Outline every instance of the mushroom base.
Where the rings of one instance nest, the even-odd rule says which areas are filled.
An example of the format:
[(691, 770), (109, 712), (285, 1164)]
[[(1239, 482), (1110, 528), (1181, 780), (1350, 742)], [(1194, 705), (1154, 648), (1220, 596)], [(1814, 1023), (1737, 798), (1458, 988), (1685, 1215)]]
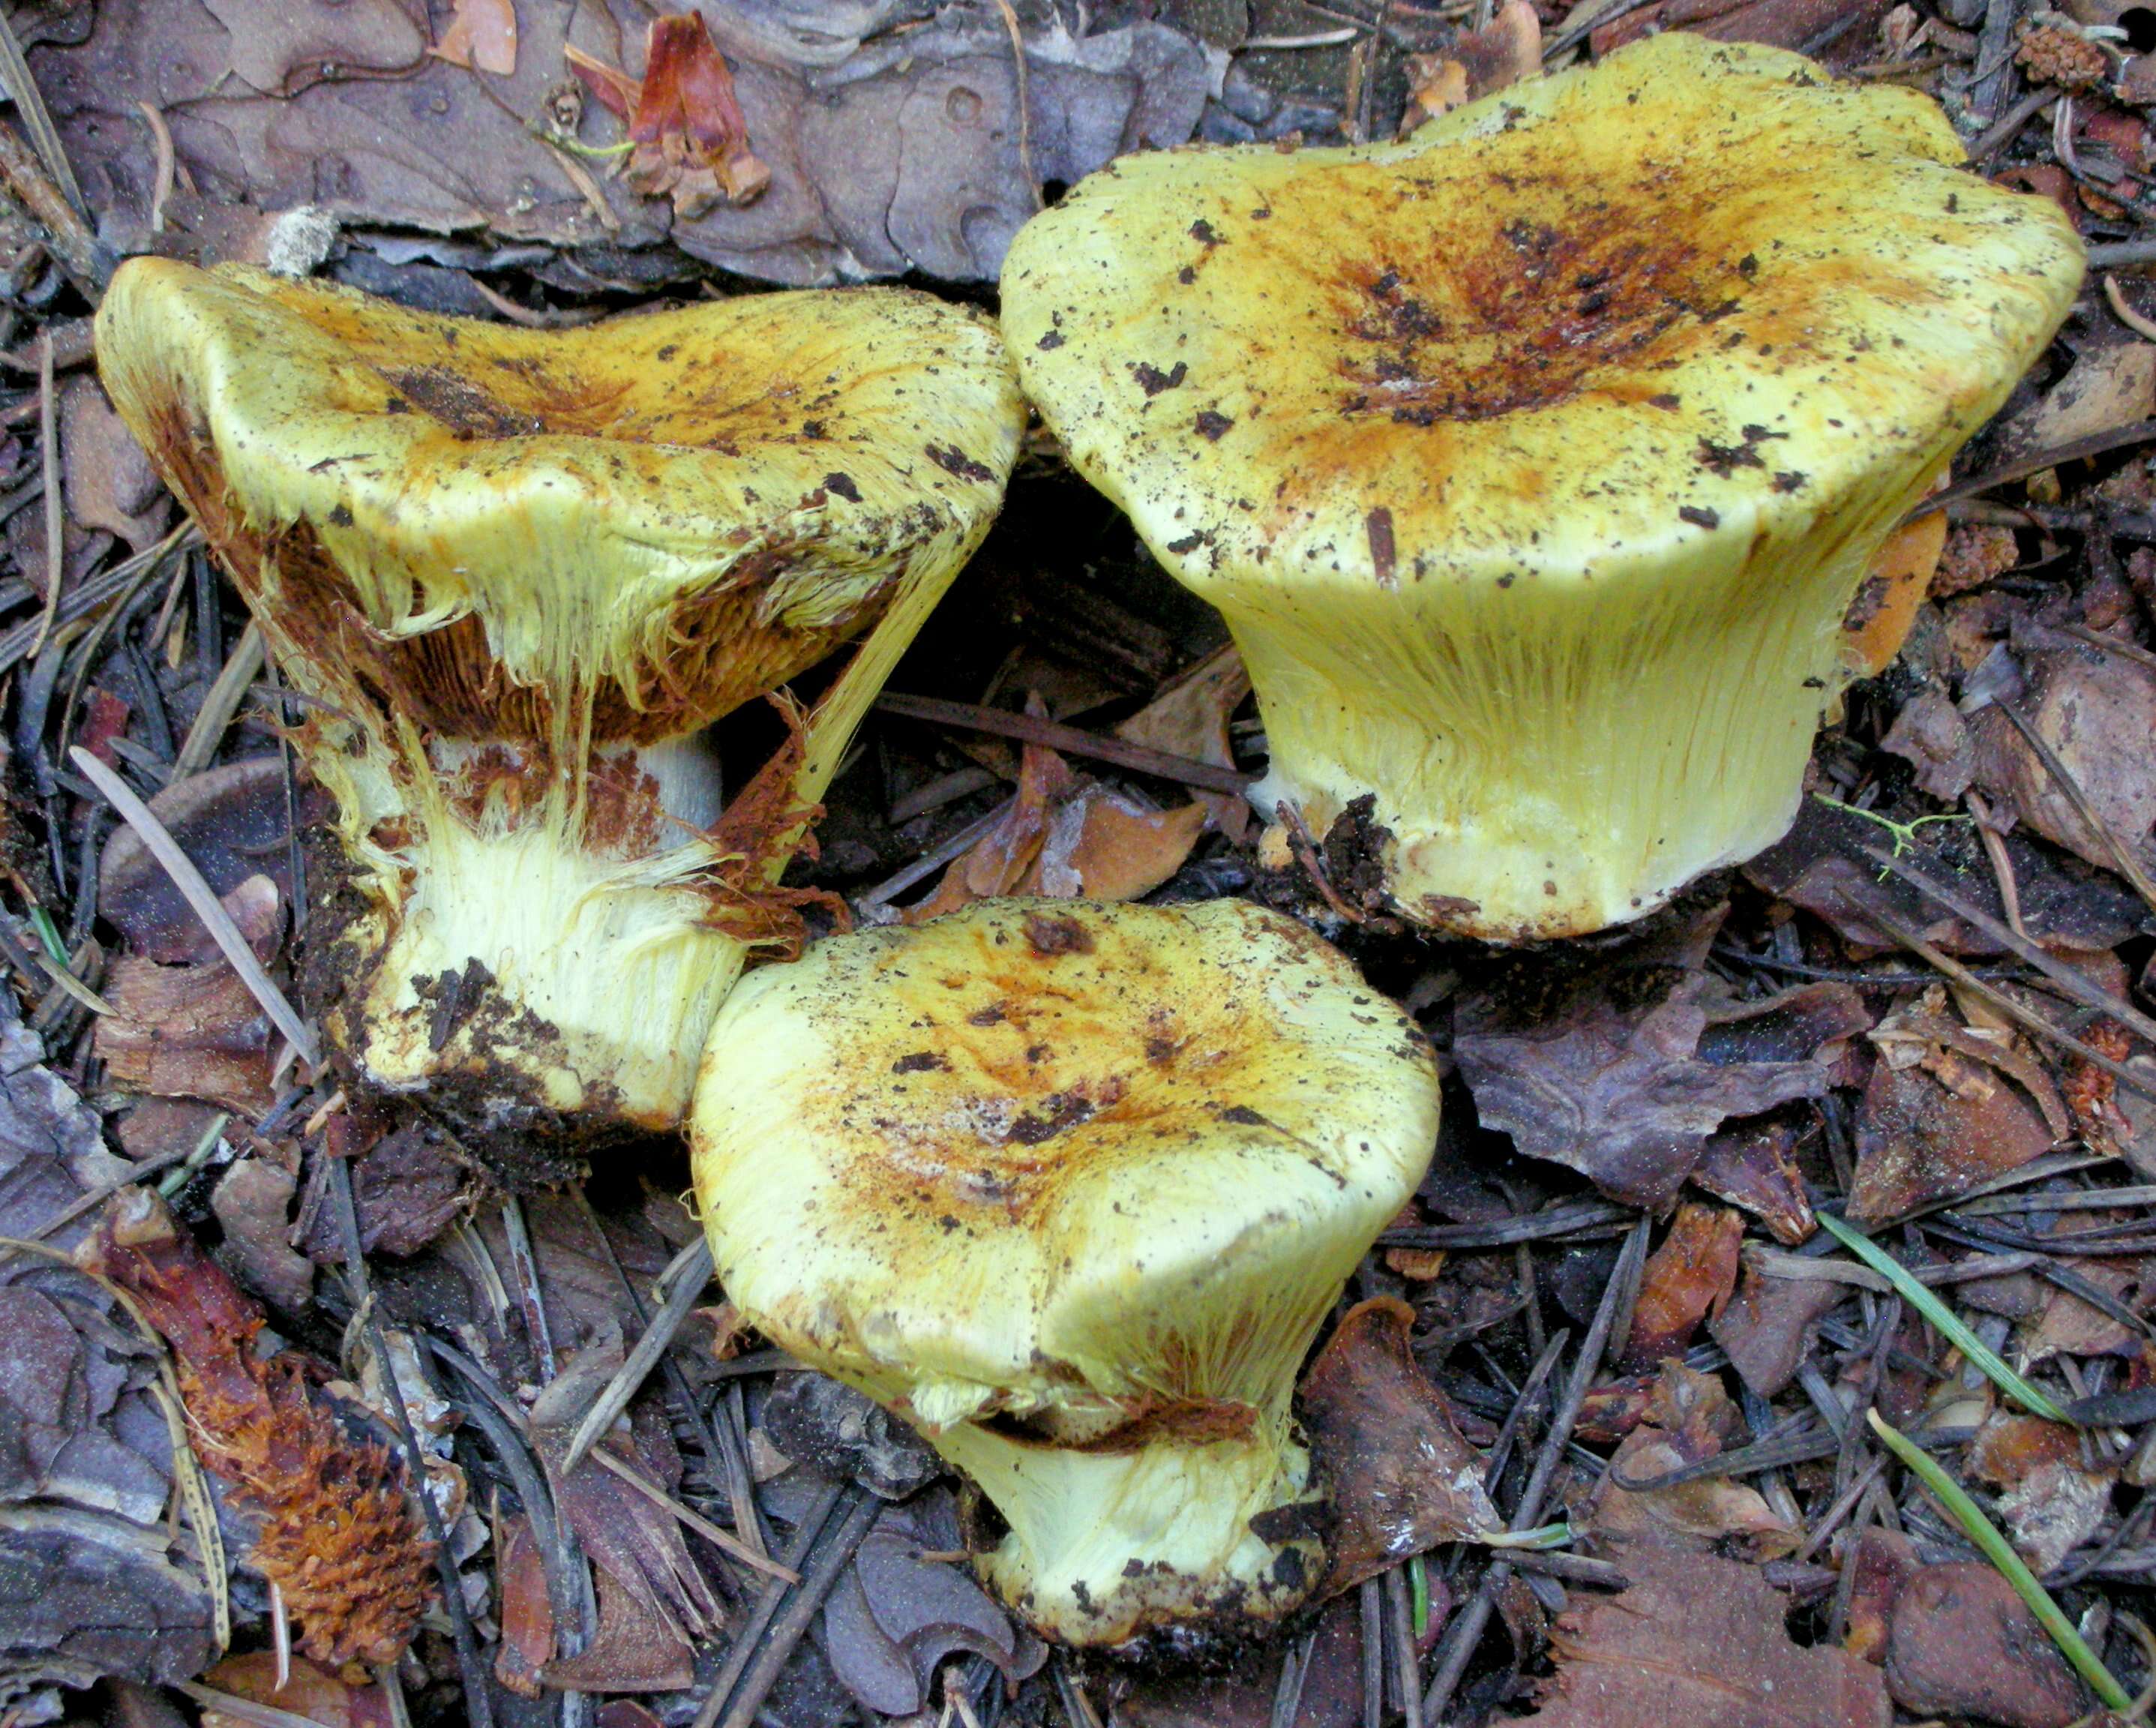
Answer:
[(457, 1136), (464, 1149), (514, 1189), (573, 1178), (594, 1146), (611, 1138), (676, 1129), (685, 1109), (709, 1025), (745, 965), (747, 944), (706, 924), (710, 907), (695, 889), (652, 882), (649, 872), (567, 848), (542, 824), (488, 836), (450, 822), (403, 851), (394, 903), (372, 903), (343, 930), (334, 959), (346, 980), (326, 1023), (362, 1083), (382, 1093), (413, 1096)]
[(1794, 819), (1804, 768), (1816, 722), (1815, 714), (1801, 721), (1800, 743), (1757, 772), (1756, 784), (1787, 787), (1785, 795), (1738, 810), (1735, 795), (1676, 811), (1677, 820), (1697, 816), (1713, 825), (1655, 836), (1589, 831), (1560, 811), (1545, 809), (1525, 823), (1517, 805), (1503, 812), (1512, 821), (1486, 821), (1478, 816), (1415, 815), (1344, 775), (1327, 775), (1323, 790), (1276, 770), (1253, 788), (1250, 798), (1262, 813), (1286, 802), (1313, 835), (1324, 839), (1345, 824), (1351, 845), (1368, 847), (1386, 898), (1405, 917), (1426, 928), (1501, 944), (1571, 938), (1634, 921), (1656, 912), (1700, 877), (1757, 855), (1779, 841)]
[[(927, 1437), (941, 1455), (974, 1479), (1010, 1527), (1003, 1544), (976, 1561), (985, 1582), (1041, 1634), (1070, 1646), (1114, 1647), (1166, 1639), (1182, 1652), (1264, 1635), (1304, 1604), (1322, 1577), (1327, 1562), (1306, 1453), (1276, 1420), (1250, 1437), (1208, 1442), (1161, 1438), (1126, 1452), (1067, 1449), (968, 1422)], [(1281, 1525), (1274, 1541), (1255, 1534), (1252, 1523)]]

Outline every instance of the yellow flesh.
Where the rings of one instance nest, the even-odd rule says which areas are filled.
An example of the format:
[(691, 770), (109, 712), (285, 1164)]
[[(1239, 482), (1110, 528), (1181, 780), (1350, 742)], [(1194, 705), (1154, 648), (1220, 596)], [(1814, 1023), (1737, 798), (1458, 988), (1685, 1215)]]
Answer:
[(1498, 939), (1581, 932), (1640, 915), (1700, 872), (1768, 845), (1787, 824), (1823, 701), (1850, 674), (1839, 628), (1876, 548), (1950, 454), (1992, 413), (2071, 306), (2082, 270), (2078, 243), (2054, 203), (1994, 188), (1960, 169), (1961, 147), (1934, 105), (1900, 89), (1841, 85), (1798, 55), (1671, 33), (1457, 111), (1399, 145), (1284, 153), (1261, 147), (1127, 157), (1020, 233), (1003, 272), (1003, 318), (1024, 384), (1081, 471), (1127, 512), (1162, 562), (1225, 614), (1257, 685), (1273, 759), (1260, 800), (1286, 800), (1321, 834), (1354, 799), (1373, 794), (1392, 890), (1410, 916)]
[[(1022, 901), (991, 903), (921, 926), (836, 937), (743, 982), (716, 1021), (690, 1121), (696, 1185), (727, 1294), (774, 1340), (911, 1417), (993, 1499), (1014, 1532), (987, 1569), (1005, 1597), (1066, 1641), (1103, 1643), (1210, 1608), (1236, 1582), (1260, 1616), (1299, 1600), (1248, 1519), (1302, 1492), (1307, 1462), (1290, 1436), (1288, 1403), (1296, 1366), (1348, 1272), (1421, 1177), (1435, 1137), (1438, 1087), (1432, 1058), (1402, 1014), (1301, 927), (1239, 902), (1173, 908)], [(1022, 1419), (1038, 1439), (1015, 1437), (996, 1418)]]
[[(706, 836), (715, 782), (685, 744), (702, 726), (886, 618), (814, 734), (798, 795), (816, 799), (874, 686), (991, 522), (1015, 450), (1024, 412), (994, 330), (973, 314), (897, 290), (759, 296), (552, 333), (426, 316), (346, 291), (228, 265), (213, 272), (141, 259), (117, 273), (96, 323), (100, 371), (119, 409), (202, 524), (297, 688), (321, 705), (300, 738), (316, 775), (336, 797), (365, 909), (344, 937), (357, 976), (330, 1021), (369, 1079), (399, 1092), (465, 1086), (473, 1122), (510, 1134), (565, 1117), (660, 1129), (679, 1122), (708, 1019), (747, 957), (709, 874), (723, 860)], [(437, 980), (478, 960), (497, 984), (487, 1003), (445, 1011)]]

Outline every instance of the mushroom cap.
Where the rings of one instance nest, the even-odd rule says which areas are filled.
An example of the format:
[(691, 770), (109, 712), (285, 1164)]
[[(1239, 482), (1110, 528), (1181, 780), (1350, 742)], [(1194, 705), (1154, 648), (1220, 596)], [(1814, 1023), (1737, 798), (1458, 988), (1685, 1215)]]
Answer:
[(1079, 1444), (1143, 1422), (1150, 1432), (1219, 1436), (1259, 1413), (1281, 1421), (1296, 1365), (1342, 1280), (1419, 1180), (1434, 1146), (1439, 1100), (1435, 1062), (1413, 1022), (1301, 924), (1238, 901), (1169, 908), (1014, 899), (984, 903), (920, 926), (860, 932), (816, 944), (798, 962), (751, 975), (716, 1021), (690, 1116), (696, 1192), (728, 1297), (783, 1347), (870, 1392), (933, 1433), (984, 1413), (1010, 1412), (1050, 1442)]
[(1088, 178), (1018, 234), (1002, 271), (1003, 320), (1027, 390), (1081, 471), (1125, 510), (1167, 566), (1201, 593), (1323, 630), (1336, 599), (1424, 584), (1543, 589), (1653, 579), (1713, 537), (1744, 545), (1876, 492), (1881, 473), (1928, 475), (1997, 406), (2070, 307), (2083, 270), (2078, 240), (2051, 200), (2004, 191), (1960, 170), (1964, 151), (1935, 103), (1903, 89), (1842, 84), (1796, 54), (1671, 32), (1625, 46), (1597, 65), (1517, 85), (1433, 121), (1402, 144), (1283, 152), (1265, 146), (1127, 157)]
[(1015, 455), (1024, 412), (994, 327), (978, 315), (908, 291), (868, 289), (750, 296), (557, 332), (420, 313), (349, 291), (227, 265), (208, 272), (165, 260), (136, 259), (116, 272), (95, 322), (100, 370), (121, 413), (196, 516), (281, 649), (357, 677), (409, 718), (457, 737), (540, 737), (567, 722), (594, 742), (671, 737), (693, 729), (806, 667), (872, 621), (902, 578), (930, 563), (955, 568), (986, 529)]

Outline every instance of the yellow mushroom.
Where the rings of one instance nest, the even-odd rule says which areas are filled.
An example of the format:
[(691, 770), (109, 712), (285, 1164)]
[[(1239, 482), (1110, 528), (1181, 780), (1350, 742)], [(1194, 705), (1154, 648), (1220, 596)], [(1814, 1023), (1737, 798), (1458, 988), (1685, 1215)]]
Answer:
[(1908, 90), (1845, 84), (1791, 53), (1670, 33), (1455, 111), (1399, 144), (1291, 152), (1258, 147), (1129, 157), (1088, 179), (1018, 234), (1002, 273), (1003, 320), (1024, 386), (1080, 470), (1127, 512), (1161, 562), (1224, 614), (1256, 685), (1272, 760), (1258, 801), (1284, 804), (1317, 834), (1348, 818), (1370, 840), (1401, 912), (1430, 926), (1499, 940), (1573, 934), (1641, 916), (1699, 874), (1769, 845), (1790, 821), (1820, 709), (1877, 643), (1847, 643), (1879, 614), (1861, 593), (1881, 543), (2046, 343), (2077, 291), (2082, 254), (2057, 206), (1978, 179), (1937, 105)]
[[(875, 687), (993, 519), (1015, 452), (1024, 411), (992, 325), (921, 295), (888, 289), (750, 296), (557, 332), (424, 315), (355, 293), (228, 265), (211, 272), (143, 259), (116, 274), (95, 324), (100, 368), (117, 408), (198, 522), (312, 714), (299, 737), (311, 770), (336, 797), (346, 879), (319, 884), (344, 927), (315, 975), (331, 982), (328, 1026), (366, 1083), (416, 1093), (511, 1179), (566, 1175), (595, 1134), (677, 1124), (706, 1026), (752, 946), (785, 928), (762, 892), (800, 828), (788, 805), (816, 799)], [(874, 633), (807, 736), (800, 773), (722, 818), (701, 728), (875, 625)]]
[(834, 937), (746, 980), (718, 1015), (690, 1115), (693, 1174), (716, 1267), (730, 1300), (773, 1341), (906, 1417), (993, 1503), (1009, 1533), (981, 1565), (992, 1587), (1044, 1633), (1072, 1644), (1198, 1644), (1274, 1623), (1306, 1598), (1324, 1571), (1325, 1515), (1289, 1409), (1297, 1368), (1349, 1272), (1419, 1181), (1434, 1147), (1440, 1098), (1435, 1059), (1411, 1021), (1303, 926), (1239, 901), (1169, 908), (1017, 899), (984, 903), (924, 924)]

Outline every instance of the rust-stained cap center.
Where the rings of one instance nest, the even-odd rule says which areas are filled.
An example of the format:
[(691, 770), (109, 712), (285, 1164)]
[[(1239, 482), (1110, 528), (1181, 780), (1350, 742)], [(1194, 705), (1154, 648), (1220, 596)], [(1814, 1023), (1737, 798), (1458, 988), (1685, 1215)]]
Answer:
[(1937, 105), (1908, 90), (1838, 84), (1799, 55), (1670, 33), (1444, 116), (1403, 143), (1284, 152), (1257, 147), (1131, 156), (1091, 177), (1016, 237), (1002, 275), (1003, 319), (1024, 385), (1081, 471), (1126, 509), (1163, 561), (1194, 585), (1398, 587), (1452, 576), (1492, 584), (1539, 577), (1576, 581), (1666, 559), (1704, 532), (1784, 532), (1966, 437), (2055, 327), (2080, 275), (2078, 247), (2054, 203), (1994, 188), (1962, 171), (1962, 147)]
[[(1435, 1063), (1413, 1024), (1301, 925), (1235, 901), (1174, 909), (1023, 900), (985, 903), (916, 928), (870, 931), (816, 944), (797, 964), (752, 975), (730, 1000), (714, 1033), (693, 1115), (697, 1180), (730, 1293), (791, 1345), (891, 1362), (902, 1334), (921, 1345), (921, 1371), (952, 1371), (1003, 1388), (1076, 1373), (1068, 1329), (1091, 1326), (1103, 1308), (1158, 1305), (1159, 1324), (1172, 1324), (1175, 1291), (1195, 1292), (1235, 1256), (1313, 1255), (1323, 1276), (1342, 1276), (1425, 1163), (1435, 1122)], [(1152, 1388), (1195, 1396), (1205, 1386)]]

